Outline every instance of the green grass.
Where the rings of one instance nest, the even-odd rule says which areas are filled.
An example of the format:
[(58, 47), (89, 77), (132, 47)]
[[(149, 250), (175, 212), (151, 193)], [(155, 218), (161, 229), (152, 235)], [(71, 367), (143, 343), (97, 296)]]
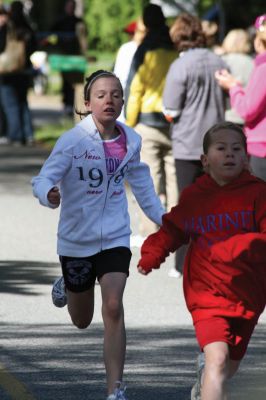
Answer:
[[(86, 75), (87, 76), (91, 74), (93, 72), (99, 69), (102, 69), (110, 71), (113, 69), (114, 64), (116, 55), (115, 53), (103, 52), (99, 52), (91, 50), (88, 53), (89, 60), (88, 63), (88, 69)], [(95, 57), (96, 61), (90, 61), (91, 57), (92, 58)]]
[(74, 123), (71, 119), (62, 119), (61, 123), (55, 124), (47, 124), (35, 128), (35, 135), (34, 135), (36, 142), (48, 148), (52, 148), (57, 140), (62, 134), (64, 132), (73, 127)]

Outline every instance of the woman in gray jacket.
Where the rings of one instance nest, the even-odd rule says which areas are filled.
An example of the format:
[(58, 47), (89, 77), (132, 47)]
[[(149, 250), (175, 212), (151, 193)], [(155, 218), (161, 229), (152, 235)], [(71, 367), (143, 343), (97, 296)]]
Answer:
[(123, 293), (128, 275), (131, 256), (130, 247), (130, 221), (126, 193), (125, 182), (128, 182), (140, 206), (148, 217), (160, 226), (164, 210), (155, 192), (148, 166), (140, 161), (141, 138), (133, 129), (116, 121), (121, 111), (123, 103), (123, 91), (119, 79), (112, 73), (100, 70), (92, 74), (87, 80), (84, 90), (85, 107), (87, 116), (72, 129), (61, 136), (37, 177), (32, 180), (34, 194), (45, 207), (56, 208), (62, 203), (58, 231), (58, 242), (57, 249), (61, 263), (63, 276), (56, 281), (53, 288), (53, 300), (55, 305), (62, 307), (67, 303), (70, 316), (74, 325), (81, 329), (88, 327), (92, 321), (94, 309), (94, 289), (96, 277), (100, 284), (102, 296), (102, 312), (105, 330), (104, 337), (104, 358), (106, 370), (108, 400), (126, 399), (122, 382), (126, 345), (123, 304)]
[[(204, 133), (215, 124), (224, 121), (225, 115), (225, 96), (216, 81), (214, 74), (217, 69), (226, 68), (226, 64), (219, 57), (206, 47), (206, 38), (202, 29), (201, 22), (197, 17), (184, 13), (177, 17), (170, 30), (170, 35), (180, 56), (170, 65), (166, 79), (163, 96), (163, 103), (165, 116), (171, 123), (171, 136), (176, 170), (178, 190), (179, 194), (197, 178), (203, 172), (200, 157), (203, 151), (202, 146)], [(176, 267), (182, 274), (184, 253), (180, 248), (177, 252)]]

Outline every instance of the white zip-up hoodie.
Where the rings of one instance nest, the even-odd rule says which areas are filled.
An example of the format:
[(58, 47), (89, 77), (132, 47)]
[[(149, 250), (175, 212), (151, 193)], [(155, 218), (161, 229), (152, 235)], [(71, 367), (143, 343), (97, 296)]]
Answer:
[(115, 173), (108, 180), (103, 144), (99, 133), (91, 115), (85, 118), (72, 129), (66, 132), (60, 137), (38, 175), (32, 179), (33, 192), (42, 205), (52, 208), (57, 208), (47, 200), (47, 194), (54, 186), (59, 185), (61, 196), (61, 208), (58, 231), (57, 251), (59, 255), (78, 257), (90, 256), (106, 249), (121, 246), (130, 247), (130, 221), (126, 193), (125, 182), (128, 182), (138, 203), (147, 216), (159, 226), (162, 222), (162, 216), (165, 212), (155, 191), (148, 166), (140, 161), (141, 137), (132, 129), (121, 123), (126, 135), (127, 145), (127, 154)]

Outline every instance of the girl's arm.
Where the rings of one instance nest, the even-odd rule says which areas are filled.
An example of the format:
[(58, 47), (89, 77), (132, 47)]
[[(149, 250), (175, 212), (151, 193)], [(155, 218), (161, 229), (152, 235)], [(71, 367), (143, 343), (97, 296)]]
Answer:
[(229, 92), (230, 94), (231, 105), (239, 114), (246, 122), (253, 121), (263, 110), (266, 106), (266, 86), (265, 81), (266, 67), (262, 66), (258, 66), (253, 72), (251, 76), (248, 84), (246, 88), (244, 89), (239, 85), (232, 87)]
[(211, 255), (210, 257), (212, 262), (217, 262), (221, 263), (230, 264), (238, 260), (249, 263), (259, 263), (266, 262), (266, 232), (262, 233), (254, 233), (238, 234), (224, 241), (214, 244), (211, 249)]
[(178, 60), (171, 65), (167, 74), (166, 79), (163, 95), (163, 112), (167, 120), (171, 122), (179, 117), (181, 113), (183, 108), (187, 90), (186, 86), (187, 78), (186, 71)]
[(165, 210), (161, 203), (161, 202), (155, 191), (154, 185), (150, 174), (150, 170), (147, 164), (140, 161), (140, 147), (139, 149), (130, 163), (130, 168), (128, 172), (126, 178), (139, 205), (147, 217), (152, 220), (155, 224), (160, 225), (162, 224), (162, 217), (164, 213), (165, 215)]
[(34, 177), (31, 182), (32, 183), (33, 191), (34, 196), (38, 198), (40, 203), (41, 204), (50, 208), (57, 208), (60, 203), (60, 193), (55, 189), (71, 166), (72, 162), (72, 153), (71, 155), (72, 146), (68, 144), (66, 139), (62, 136), (57, 142), (54, 147), (50, 155), (44, 164), (38, 176)]

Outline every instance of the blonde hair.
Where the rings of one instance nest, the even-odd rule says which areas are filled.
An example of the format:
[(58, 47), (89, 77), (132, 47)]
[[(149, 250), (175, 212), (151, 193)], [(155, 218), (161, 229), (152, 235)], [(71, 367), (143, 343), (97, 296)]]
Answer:
[(241, 29), (232, 29), (232, 30), (228, 32), (228, 33), (224, 39), (222, 45), (223, 50), (227, 53), (242, 53), (246, 54), (250, 52), (251, 50), (251, 43), (249, 35), (245, 30)]

